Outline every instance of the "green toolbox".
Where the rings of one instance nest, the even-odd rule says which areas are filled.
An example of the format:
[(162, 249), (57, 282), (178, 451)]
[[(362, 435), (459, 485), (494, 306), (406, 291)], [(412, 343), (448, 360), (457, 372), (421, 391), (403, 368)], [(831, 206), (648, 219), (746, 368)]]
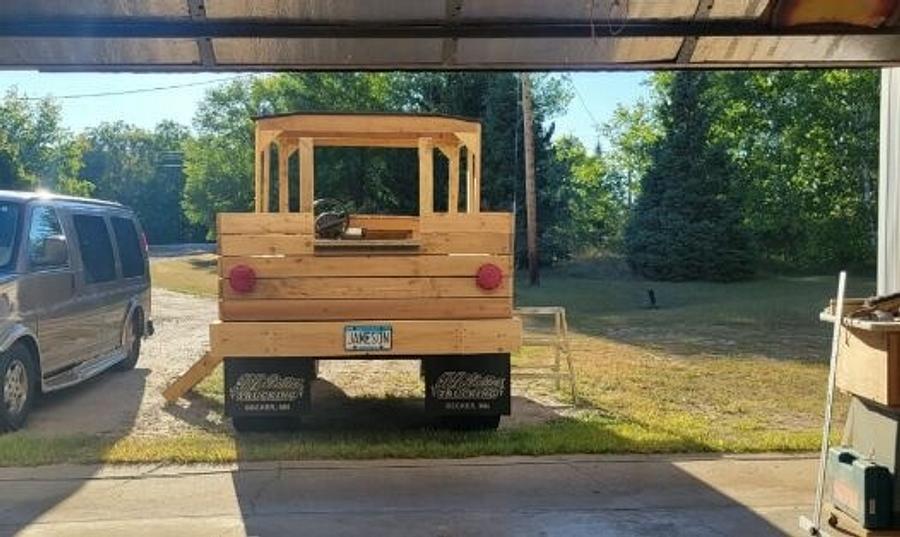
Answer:
[(850, 516), (865, 529), (883, 529), (890, 528), (892, 523), (893, 497), (894, 484), (891, 474), (887, 468), (861, 456), (852, 449), (836, 447), (829, 450), (828, 466), (830, 478), (831, 501), (834, 507)]

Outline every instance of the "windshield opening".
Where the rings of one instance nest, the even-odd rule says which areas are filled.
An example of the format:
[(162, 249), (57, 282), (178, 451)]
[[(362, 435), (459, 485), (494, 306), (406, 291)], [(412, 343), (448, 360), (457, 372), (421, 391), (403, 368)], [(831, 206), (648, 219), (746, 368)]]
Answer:
[(6, 271), (11, 269), (14, 259), (17, 230), (19, 223), (21, 209), (18, 203), (4, 201), (0, 201), (0, 271)]

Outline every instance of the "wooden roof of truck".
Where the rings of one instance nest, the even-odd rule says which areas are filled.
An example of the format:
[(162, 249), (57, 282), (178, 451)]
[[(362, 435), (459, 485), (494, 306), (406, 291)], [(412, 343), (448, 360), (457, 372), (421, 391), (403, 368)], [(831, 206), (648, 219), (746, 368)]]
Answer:
[(433, 162), (434, 149), (438, 149), (448, 160), (448, 212), (457, 213), (459, 204), (459, 173), (463, 157), (466, 173), (466, 213), (479, 213), (480, 207), (481, 123), (475, 120), (453, 116), (413, 114), (361, 114), (309, 113), (305, 112), (256, 117), (255, 181), (255, 212), (269, 212), (269, 204), (263, 201), (270, 199), (270, 147), (274, 144), (278, 147), (279, 191), (278, 212), (289, 212), (288, 164), (292, 154), (299, 153), (300, 213), (311, 213), (314, 196), (314, 147), (374, 147), (419, 149), (420, 215), (434, 213), (433, 196), (434, 189)]

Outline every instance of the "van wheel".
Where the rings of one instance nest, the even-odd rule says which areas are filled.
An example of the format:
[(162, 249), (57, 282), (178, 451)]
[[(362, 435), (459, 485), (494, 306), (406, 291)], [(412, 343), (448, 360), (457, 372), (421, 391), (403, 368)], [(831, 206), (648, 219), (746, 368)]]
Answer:
[(8, 350), (0, 355), (0, 432), (14, 431), (20, 429), (25, 423), (36, 396), (36, 374), (31, 354), (27, 348), (20, 343), (16, 343)]
[(138, 361), (141, 350), (141, 312), (135, 311), (130, 320), (126, 325), (123, 340), (123, 346), (127, 351), (127, 355), (124, 359), (113, 366), (114, 371), (128, 371), (134, 369)]

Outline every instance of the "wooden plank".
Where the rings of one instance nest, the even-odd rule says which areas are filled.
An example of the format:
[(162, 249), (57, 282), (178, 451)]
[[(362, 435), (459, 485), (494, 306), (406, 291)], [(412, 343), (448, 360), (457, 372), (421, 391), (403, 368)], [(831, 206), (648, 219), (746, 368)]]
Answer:
[(458, 213), (459, 196), (460, 160), (460, 149), (457, 144), (449, 150), (447, 155), (448, 159), (448, 212), (452, 214)]
[(512, 233), (513, 217), (512, 213), (498, 212), (485, 212), (475, 214), (459, 213), (455, 214), (443, 213), (435, 213), (422, 218), (419, 225), (421, 233), (442, 232), (503, 232)]
[(871, 332), (855, 328), (847, 328), (839, 344), (839, 358), (837, 363), (836, 380), (837, 387), (845, 391), (887, 406), (900, 406), (900, 333)]
[(218, 242), (219, 255), (224, 256), (280, 255), (300, 255), (313, 253), (313, 237), (309, 235), (263, 234), (244, 234), (242, 235), (220, 235)]
[(414, 256), (364, 256), (332, 257), (310, 256), (268, 257), (224, 257), (219, 259), (220, 274), (227, 275), (232, 268), (239, 265), (251, 266), (259, 279), (314, 276), (333, 277), (359, 276), (364, 277), (419, 277), (423, 276), (444, 277), (455, 277), (474, 276), (481, 265), (489, 263), (496, 265), (507, 275), (512, 275), (512, 256), (482, 255), (416, 255)]
[(210, 353), (206, 353), (201, 359), (194, 363), (191, 367), (164, 390), (163, 395), (167, 402), (172, 403), (184, 395), (192, 388), (210, 374), (222, 360), (222, 356)]
[(384, 320), (405, 319), (472, 319), (509, 318), (513, 315), (510, 302), (505, 298), (446, 298), (427, 300), (417, 299), (339, 300), (223, 300), (219, 302), (220, 319), (227, 321), (291, 321), (358, 320), (380, 319)]
[(471, 297), (510, 297), (512, 287), (508, 279), (503, 281), (497, 289), (485, 290), (477, 286), (475, 278), (471, 277), (311, 277), (264, 279), (257, 280), (253, 291), (246, 293), (239, 293), (233, 290), (226, 280), (220, 280), (220, 298), (233, 300), (266, 299), (398, 299), (454, 298)]
[(432, 138), (420, 138), (418, 146), (419, 167), (419, 216), (429, 215), (434, 212), (434, 182), (433, 173), (434, 161), (433, 163), (434, 144)]
[(421, 245), (420, 241), (412, 239), (316, 239), (314, 243), (314, 248), (317, 253), (323, 250), (328, 250), (355, 251), (353, 252), (367, 251), (377, 254), (377, 251), (390, 250), (418, 251)]
[[(350, 322), (221, 322), (210, 325), (210, 340), (212, 352), (220, 356), (235, 357), (308, 357), (425, 355), (507, 353), (517, 351), (521, 342), (522, 328), (519, 318), (503, 319), (455, 320), (418, 320)], [(344, 347), (344, 331), (346, 326), (361, 324), (386, 324), (392, 326), (392, 349), (383, 351), (347, 351)]]
[(270, 145), (266, 144), (263, 148), (263, 155), (262, 192), (261, 213), (268, 213), (270, 209), (271, 170), (271, 165), (270, 161), (271, 157), (271, 150)]
[(312, 213), (315, 193), (315, 185), (314, 141), (310, 138), (300, 138), (298, 141), (299, 161), (300, 169), (299, 177), (300, 187), (300, 213)]
[(360, 227), (369, 229), (397, 231), (410, 231), (417, 232), (419, 228), (419, 218), (415, 216), (368, 215), (358, 215), (350, 215), (349, 227)]
[(279, 160), (278, 161), (278, 172), (279, 176), (278, 180), (279, 188), (279, 213), (289, 213), (289, 205), (288, 160), (291, 152), (290, 147), (290, 142), (287, 140), (281, 140), (278, 145)]
[(476, 234), (469, 232), (445, 232), (443, 233), (421, 233), (420, 238), (422, 245), (421, 252), (431, 254), (496, 254), (507, 255), (511, 254), (511, 233), (480, 233)]
[(262, 145), (260, 135), (260, 130), (259, 125), (255, 125), (255, 132), (254, 159), (254, 211), (258, 213), (261, 212), (262, 200)]
[(478, 132), (481, 123), (442, 116), (367, 114), (299, 114), (287, 116), (280, 116), (256, 119), (262, 131), (300, 131), (310, 133), (327, 133), (332, 136), (338, 134), (360, 135), (366, 133), (404, 134), (409, 133), (439, 133)]
[(313, 218), (311, 214), (291, 213), (287, 214), (271, 213), (266, 214), (244, 213), (218, 213), (217, 218), (217, 230), (219, 235), (266, 234), (313, 235)]

